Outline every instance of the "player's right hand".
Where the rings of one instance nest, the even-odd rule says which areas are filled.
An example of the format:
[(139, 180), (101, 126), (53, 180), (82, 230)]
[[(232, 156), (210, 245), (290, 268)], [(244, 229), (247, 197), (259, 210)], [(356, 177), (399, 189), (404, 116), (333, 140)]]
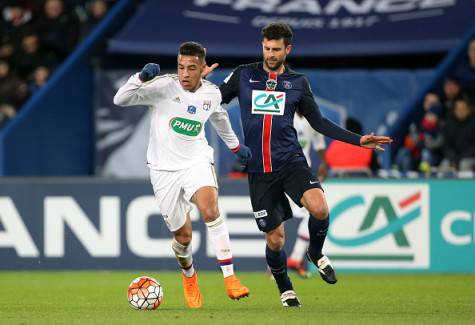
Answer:
[(248, 161), (252, 158), (252, 153), (249, 147), (245, 146), (244, 144), (240, 144), (240, 145), (237, 151), (235, 151), (235, 153), (238, 157), (241, 163), (241, 164), (246, 165)]
[(380, 145), (390, 144), (394, 141), (389, 137), (385, 136), (377, 136), (372, 133), (370, 134), (364, 135), (360, 138), (360, 145), (365, 148), (371, 149), (375, 149), (380, 151), (384, 151), (384, 148)]
[(159, 75), (160, 71), (160, 67), (158, 64), (154, 63), (147, 63), (143, 68), (139, 74), (139, 77), (142, 82), (145, 82), (150, 80)]
[(201, 74), (201, 77), (204, 78), (206, 77), (218, 67), (219, 65), (218, 63), (214, 63), (210, 66), (206, 65), (205, 66)]

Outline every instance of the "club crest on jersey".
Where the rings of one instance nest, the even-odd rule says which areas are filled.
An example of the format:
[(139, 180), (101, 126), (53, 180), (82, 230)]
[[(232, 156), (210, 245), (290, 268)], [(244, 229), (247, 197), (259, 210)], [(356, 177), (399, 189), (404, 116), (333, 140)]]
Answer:
[(196, 107), (192, 105), (189, 105), (187, 109), (187, 112), (190, 114), (196, 114)]
[(211, 100), (204, 100), (203, 106), (203, 110), (208, 111), (211, 109)]
[(284, 115), (285, 103), (286, 93), (284, 92), (271, 91), (253, 90), (252, 93), (252, 114), (263, 114), (280, 115), (280, 116)]
[(292, 87), (292, 83), (290, 81), (284, 80), (283, 83), (283, 87), (286, 89), (291, 89)]
[(267, 224), (265, 219), (263, 218), (261, 218), (257, 220), (261, 228), (267, 227), (266, 226)]
[(271, 91), (275, 90), (277, 86), (277, 81), (273, 79), (268, 79), (266, 82), (266, 88)]

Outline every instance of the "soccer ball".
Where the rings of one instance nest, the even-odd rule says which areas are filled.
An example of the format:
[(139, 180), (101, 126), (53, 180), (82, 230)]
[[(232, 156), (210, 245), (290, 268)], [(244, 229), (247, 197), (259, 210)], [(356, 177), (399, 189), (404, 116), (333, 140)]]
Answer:
[(135, 309), (148, 310), (157, 309), (160, 305), (162, 301), (163, 297), (163, 289), (159, 282), (155, 279), (147, 276), (142, 276), (133, 280), (130, 284), (127, 291), (127, 295), (128, 301), (131, 307)]

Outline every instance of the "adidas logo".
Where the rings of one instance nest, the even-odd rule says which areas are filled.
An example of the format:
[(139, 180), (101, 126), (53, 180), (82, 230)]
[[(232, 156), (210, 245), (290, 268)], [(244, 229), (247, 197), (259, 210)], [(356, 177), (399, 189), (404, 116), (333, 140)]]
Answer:
[(180, 97), (176, 96), (178, 97), (175, 97), (172, 101), (177, 103), (181, 103)]

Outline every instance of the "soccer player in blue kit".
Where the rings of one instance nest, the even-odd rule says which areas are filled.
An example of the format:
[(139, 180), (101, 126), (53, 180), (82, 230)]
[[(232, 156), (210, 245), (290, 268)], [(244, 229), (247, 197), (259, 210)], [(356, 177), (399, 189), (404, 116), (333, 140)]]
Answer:
[[(239, 66), (226, 78), (220, 88), (223, 103), (229, 103), (235, 96), (239, 100), (245, 143), (252, 150), (252, 158), (248, 161), (247, 168), (251, 202), (257, 227), (266, 234), (266, 261), (276, 281), (280, 294), (281, 301), (284, 307), (302, 307), (287, 273), (287, 258), (284, 250), (285, 234), (283, 221), (293, 217), (286, 194), (300, 207), (304, 206), (310, 213), (309, 223), (310, 244), (307, 252), (307, 258), (316, 265), (323, 280), (331, 284), (337, 283), (337, 279), (334, 269), (328, 257), (321, 253), (329, 225), (329, 211), (321, 185), (310, 169), (298, 141), (296, 132), (293, 126), (294, 115), (297, 111), (304, 116), (315, 130), (334, 139), (371, 149), (384, 150), (381, 146), (393, 142), (389, 137), (370, 134), (362, 136), (346, 130), (323, 117), (316, 103), (308, 81), (305, 76), (290, 69), (285, 63), (286, 57), (291, 51), (292, 29), (285, 23), (278, 22), (269, 24), (262, 29), (263, 61)], [(211, 72), (218, 64), (214, 64), (205, 70), (204, 74)]]

